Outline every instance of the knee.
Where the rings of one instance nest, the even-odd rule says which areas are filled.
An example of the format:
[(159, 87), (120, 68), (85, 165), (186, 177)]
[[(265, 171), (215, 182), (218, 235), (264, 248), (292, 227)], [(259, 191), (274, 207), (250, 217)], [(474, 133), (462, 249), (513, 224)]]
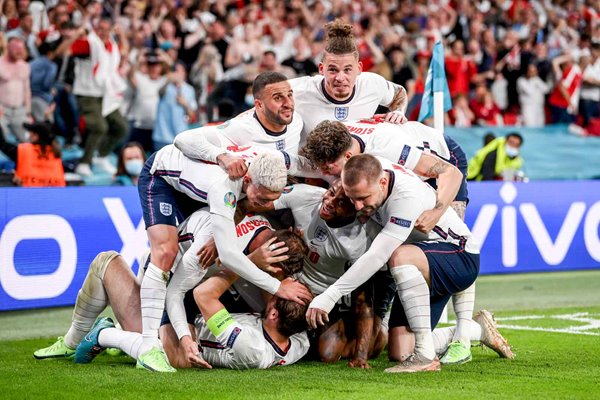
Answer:
[(178, 248), (177, 244), (174, 244), (165, 242), (153, 247), (151, 257), (152, 262), (156, 265), (161, 265), (166, 264), (172, 266), (173, 262), (174, 262), (178, 252)]
[(341, 358), (341, 352), (337, 351), (337, 349), (327, 348), (329, 349), (320, 349), (319, 353), (319, 357), (322, 363), (334, 363), (340, 360)]
[(89, 269), (91, 273), (92, 273), (100, 279), (103, 280), (106, 272), (112, 260), (120, 255), (115, 251), (105, 251), (107, 252), (102, 252), (97, 255), (94, 259), (90, 265)]
[(86, 132), (90, 135), (104, 135), (108, 130), (108, 126), (105, 120), (99, 115), (86, 115), (84, 117)]

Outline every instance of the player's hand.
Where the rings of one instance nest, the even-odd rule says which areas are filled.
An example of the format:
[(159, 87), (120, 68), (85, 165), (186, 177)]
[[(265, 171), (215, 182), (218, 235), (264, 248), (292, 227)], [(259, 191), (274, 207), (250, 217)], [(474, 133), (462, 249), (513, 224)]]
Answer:
[(197, 343), (193, 341), (191, 337), (186, 335), (180, 339), (180, 344), (184, 350), (188, 361), (189, 361), (192, 367), (199, 368), (208, 369), (212, 369), (212, 366), (202, 358), (201, 351)]
[(272, 237), (261, 246), (249, 255), (250, 260), (261, 269), (266, 272), (274, 275), (282, 272), (282, 269), (272, 265), (286, 260), (290, 257), (284, 254), (288, 252), (289, 248), (285, 246), (285, 242), (280, 242), (274, 243), (277, 239), (276, 237)]
[(417, 219), (415, 223), (415, 228), (423, 233), (427, 233), (431, 231), (435, 226), (443, 214), (442, 210), (435, 209), (431, 210), (427, 210), (422, 213)]
[(312, 295), (307, 287), (291, 278), (287, 278), (281, 282), (280, 286), (278, 290), (275, 294), (277, 296), (284, 299), (293, 301), (299, 304), (304, 305), (308, 303), (312, 300)]
[(407, 122), (408, 122), (408, 120), (404, 114), (403, 112), (396, 110), (397, 111), (392, 111), (385, 114), (384, 117), (384, 121), (389, 122), (395, 124), (403, 124)]
[(315, 329), (328, 323), (329, 321), (328, 314), (326, 311), (316, 308), (310, 308), (307, 310), (306, 317), (307, 321), (310, 328)]
[(217, 248), (213, 238), (210, 238), (200, 249), (197, 253), (197, 255), (199, 258), (199, 263), (202, 268), (205, 269), (209, 267), (214, 264), (218, 256)]
[(369, 365), (366, 359), (358, 358), (354, 358), (348, 361), (348, 366), (351, 368), (368, 369), (372, 368), (371, 367), (370, 363)]
[(230, 179), (234, 180), (243, 177), (246, 173), (248, 168), (243, 158), (227, 153), (223, 153), (217, 157), (217, 161), (220, 166), (226, 171)]

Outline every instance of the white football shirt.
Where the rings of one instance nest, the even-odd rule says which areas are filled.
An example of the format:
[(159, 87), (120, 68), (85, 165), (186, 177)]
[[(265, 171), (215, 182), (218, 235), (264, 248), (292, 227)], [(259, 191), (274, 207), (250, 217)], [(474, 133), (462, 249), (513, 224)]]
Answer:
[(295, 334), (289, 338), (287, 347), (283, 349), (278, 346), (263, 328), (261, 316), (254, 314), (231, 314), (234, 320), (218, 337), (214, 336), (207, 326), (202, 315), (198, 316), (195, 323), (197, 341), (203, 348), (203, 358), (210, 364), (215, 367), (235, 369), (264, 369), (279, 365), (289, 365), (298, 361), (308, 352), (309, 344), (306, 332)]
[(371, 118), (379, 105), (386, 106), (392, 102), (395, 94), (395, 88), (393, 84), (381, 76), (374, 73), (364, 72), (358, 75), (352, 95), (346, 101), (337, 101), (326, 93), (324, 87), (324, 77), (320, 75), (296, 78), (289, 81), (294, 92), (295, 106), (296, 111), (300, 114), (304, 122), (303, 135), (308, 134), (320, 122), (326, 120), (349, 121), (364, 118)]

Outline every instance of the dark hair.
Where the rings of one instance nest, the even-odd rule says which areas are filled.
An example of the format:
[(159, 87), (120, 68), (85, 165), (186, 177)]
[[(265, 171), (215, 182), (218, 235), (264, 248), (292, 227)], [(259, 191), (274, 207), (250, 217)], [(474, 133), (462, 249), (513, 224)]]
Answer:
[(486, 145), (495, 139), (495, 135), (491, 132), (488, 132), (484, 137), (483, 142), (484, 140), (484, 146)]
[(373, 156), (369, 154), (359, 154), (350, 158), (343, 168), (342, 175), (343, 184), (350, 186), (354, 186), (361, 182), (363, 179), (370, 183), (379, 178), (382, 171), (381, 163)]
[(263, 52), (263, 56), (272, 55), (270, 56), (276, 57), (276, 53), (272, 50), (268, 50)]
[(268, 85), (281, 82), (287, 80), (286, 76), (278, 72), (267, 71), (260, 74), (255, 78), (252, 87), (252, 94), (255, 99), (259, 99), (262, 94), (263, 89)]
[(318, 166), (323, 163), (334, 162), (346, 151), (352, 146), (352, 138), (346, 126), (337, 121), (328, 121), (326, 120), (319, 123), (308, 135), (306, 139), (306, 143), (300, 151), (300, 154), (308, 159), (314, 166)]
[(277, 298), (274, 306), (278, 313), (278, 317), (277, 330), (283, 335), (289, 337), (297, 333), (305, 331), (308, 327), (306, 319), (306, 313), (308, 308), (308, 304), (304, 305), (299, 304), (294, 301)]
[(326, 39), (325, 52), (328, 53), (337, 55), (354, 54), (358, 59), (358, 49), (353, 32), (353, 26), (345, 23), (340, 19), (337, 19), (325, 25)]
[(511, 137), (515, 137), (515, 138), (519, 139), (521, 145), (522, 145), (524, 141), (522, 135), (516, 132), (511, 132), (506, 135), (506, 139), (507, 139)]
[(277, 265), (282, 268), (285, 277), (289, 277), (301, 271), (304, 265), (304, 258), (308, 252), (308, 248), (302, 237), (288, 229), (283, 229), (275, 231), (274, 235), (277, 239), (277, 242), (284, 241), (289, 250), (286, 254), (289, 258)]
[(132, 141), (133, 142), (128, 142), (120, 149), (117, 165), (117, 169), (116, 176), (125, 175), (129, 176), (125, 168), (124, 153), (127, 148), (135, 147), (139, 148), (142, 153), (144, 161), (146, 161), (146, 155), (142, 145), (138, 142)]

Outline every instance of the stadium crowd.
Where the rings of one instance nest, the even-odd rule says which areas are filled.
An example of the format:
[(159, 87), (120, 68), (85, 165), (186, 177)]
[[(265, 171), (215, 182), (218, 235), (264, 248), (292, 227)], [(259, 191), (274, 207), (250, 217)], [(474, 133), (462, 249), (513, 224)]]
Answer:
[(290, 78), (318, 74), (325, 43), (324, 24), (338, 17), (353, 25), (363, 70), (374, 72), (407, 89), (407, 119), (417, 119), (433, 43), (442, 39), (446, 48), (445, 66), (454, 108), (447, 114), (447, 123), (462, 127), (507, 125), (542, 126), (547, 123), (577, 123), (579, 134), (596, 133), (599, 127), (600, 77), (600, 9), (597, 1), (484, 0), (480, 1), (358, 1), (342, 0), (320, 1), (162, 1), (0, 0), (0, 125), (6, 139), (14, 144), (28, 142), (30, 134), (22, 123), (49, 121), (63, 148), (83, 147), (80, 163), (66, 166), (85, 178), (93, 174), (92, 168), (115, 174), (116, 168), (113, 155), (125, 142), (138, 141), (148, 155), (172, 142), (176, 134), (190, 126), (221, 122), (255, 105), (250, 85), (259, 72), (278, 71)]

